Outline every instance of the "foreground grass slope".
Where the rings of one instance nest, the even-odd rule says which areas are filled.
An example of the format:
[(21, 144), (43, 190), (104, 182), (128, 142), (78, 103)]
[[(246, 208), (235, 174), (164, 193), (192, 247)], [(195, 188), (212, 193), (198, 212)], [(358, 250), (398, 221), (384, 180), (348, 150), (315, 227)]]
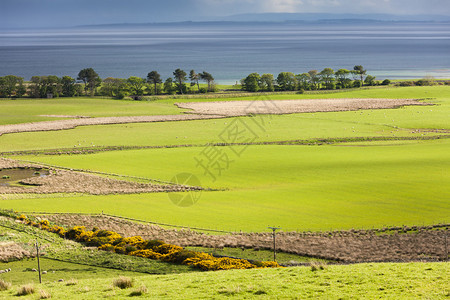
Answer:
[[(376, 299), (380, 298), (391, 299), (447, 299), (449, 295), (448, 282), (450, 271), (448, 263), (410, 263), (406, 264), (368, 264), (329, 266), (322, 270), (313, 271), (308, 267), (304, 267), (277, 269), (224, 271), (177, 275), (140, 276), (134, 278), (134, 288), (124, 289), (113, 288), (111, 279), (100, 278), (96, 279), (79, 280), (76, 284), (67, 286), (63, 283), (55, 282), (47, 282), (36, 287), (37, 290), (44, 290), (50, 293), (54, 299), (97, 299), (105, 297), (112, 297), (116, 299), (128, 298), (133, 291), (140, 287), (144, 286), (148, 289), (142, 296), (153, 299), (217, 299), (234, 297), (241, 298), (255, 298), (272, 299), (276, 298), (291, 299), (303, 299), (307, 298), (324, 299), (344, 299), (353, 298)], [(17, 285), (8, 291), (0, 292), (0, 296), (6, 298), (15, 298)]]

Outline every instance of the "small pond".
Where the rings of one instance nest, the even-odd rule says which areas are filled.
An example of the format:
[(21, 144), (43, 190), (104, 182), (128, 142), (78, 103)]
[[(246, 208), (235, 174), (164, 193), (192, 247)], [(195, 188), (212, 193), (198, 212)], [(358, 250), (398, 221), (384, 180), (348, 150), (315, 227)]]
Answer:
[(22, 167), (16, 168), (10, 168), (0, 169), (0, 186), (7, 186), (14, 183), (18, 183), (18, 181), (29, 178), (36, 177), (45, 177), (49, 175), (49, 169), (40, 168)]

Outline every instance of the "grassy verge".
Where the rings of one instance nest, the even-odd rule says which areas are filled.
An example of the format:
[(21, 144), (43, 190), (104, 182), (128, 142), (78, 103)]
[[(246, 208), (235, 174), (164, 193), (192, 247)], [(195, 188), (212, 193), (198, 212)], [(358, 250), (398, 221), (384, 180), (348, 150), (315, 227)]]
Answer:
[[(331, 299), (363, 298), (368, 299), (388, 298), (393, 299), (447, 299), (449, 295), (448, 283), (449, 271), (448, 263), (410, 263), (406, 264), (365, 264), (341, 266), (329, 266), (322, 270), (319, 268), (315, 271), (308, 267), (259, 270), (239, 270), (177, 275), (147, 276), (133, 277), (133, 288), (121, 289), (112, 287), (112, 279), (100, 278), (81, 280), (75, 285), (68, 285), (57, 282), (49, 282), (36, 287), (49, 292), (55, 299), (78, 299), (111, 297), (116, 298), (127, 298), (140, 288), (144, 297), (154, 299), (197, 299), (254, 298), (271, 299), (275, 298), (292, 299), (300, 298)], [(17, 286), (13, 286), (11, 290), (0, 292), (0, 296), (7, 298), (15, 298)]]

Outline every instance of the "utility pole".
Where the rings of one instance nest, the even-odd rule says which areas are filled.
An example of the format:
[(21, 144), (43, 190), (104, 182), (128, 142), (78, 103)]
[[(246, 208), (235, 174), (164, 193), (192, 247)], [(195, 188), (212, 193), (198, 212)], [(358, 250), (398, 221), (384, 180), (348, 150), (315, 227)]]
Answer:
[(36, 240), (36, 245), (35, 243), (36, 247), (37, 259), (38, 265), (39, 281), (39, 283), (42, 283), (41, 278), (40, 260), (39, 259), (39, 245), (37, 239)]
[(273, 231), (273, 247), (274, 257), (274, 261), (276, 261), (276, 230), (278, 230), (282, 228), (280, 227), (269, 227), (271, 226), (267, 227)]

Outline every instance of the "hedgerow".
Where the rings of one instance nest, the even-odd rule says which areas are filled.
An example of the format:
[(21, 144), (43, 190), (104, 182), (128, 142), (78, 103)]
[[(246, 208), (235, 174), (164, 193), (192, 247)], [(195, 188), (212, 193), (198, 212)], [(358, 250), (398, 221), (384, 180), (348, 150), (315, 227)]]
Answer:
[(194, 267), (205, 271), (237, 269), (266, 268), (281, 267), (275, 262), (253, 262), (243, 259), (224, 257), (218, 258), (206, 253), (188, 250), (184, 249), (180, 246), (169, 244), (159, 240), (145, 240), (141, 236), (123, 237), (119, 234), (113, 231), (94, 229), (88, 230), (83, 226), (75, 226), (67, 230), (62, 227), (55, 225), (51, 225), (48, 220), (42, 220), (35, 222), (23, 214), (16, 216), (16, 219), (21, 221), (26, 224), (32, 226), (57, 234), (61, 237), (83, 243), (90, 246), (96, 246), (100, 250), (141, 257), (178, 264), (182, 264)]

